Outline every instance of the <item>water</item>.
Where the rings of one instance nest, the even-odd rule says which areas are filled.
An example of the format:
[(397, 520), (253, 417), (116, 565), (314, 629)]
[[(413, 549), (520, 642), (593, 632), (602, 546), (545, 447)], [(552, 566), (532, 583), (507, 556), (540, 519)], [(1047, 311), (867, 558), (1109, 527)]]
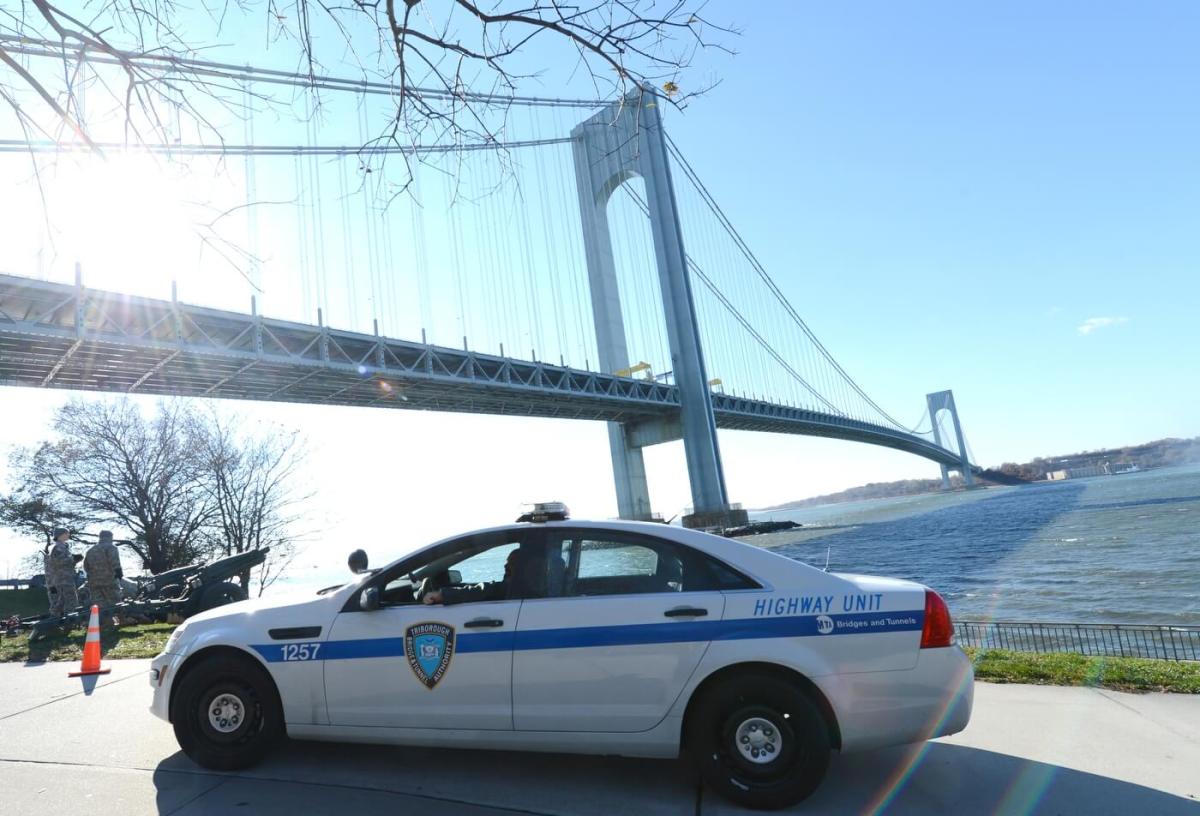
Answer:
[(875, 500), (756, 514), (755, 519), (790, 519), (806, 525), (805, 529), (757, 537), (753, 541), (810, 564), (823, 567), (829, 547), (831, 570), (910, 578), (941, 591), (956, 616), (1013, 620), (1155, 623), (1200, 625), (1200, 465), (1009, 488)]

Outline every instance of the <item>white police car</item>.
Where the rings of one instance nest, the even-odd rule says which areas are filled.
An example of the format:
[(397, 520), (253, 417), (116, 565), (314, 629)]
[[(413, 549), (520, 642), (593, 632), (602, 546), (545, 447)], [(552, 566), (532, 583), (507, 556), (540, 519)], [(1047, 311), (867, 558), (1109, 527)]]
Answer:
[(730, 799), (755, 807), (784, 807), (812, 793), (825, 773), (831, 750), (853, 751), (953, 734), (966, 726), (972, 706), (973, 668), (954, 642), (949, 611), (936, 592), (909, 581), (829, 573), (735, 540), (654, 523), (569, 521), (563, 508), (543, 507), (525, 522), (449, 538), (374, 571), (362, 570), (358, 580), (302, 601), (242, 602), (200, 614), (179, 627), (152, 665), (153, 713), (172, 722), (181, 748), (206, 768), (233, 769), (256, 763), (282, 734), (301, 739), (670, 757), (684, 749), (695, 759), (707, 783)]

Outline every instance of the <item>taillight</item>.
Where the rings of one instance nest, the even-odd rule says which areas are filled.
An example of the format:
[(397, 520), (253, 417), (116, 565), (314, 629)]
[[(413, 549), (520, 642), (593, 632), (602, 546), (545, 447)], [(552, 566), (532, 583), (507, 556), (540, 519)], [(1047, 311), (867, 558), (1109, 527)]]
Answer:
[(952, 646), (954, 642), (954, 633), (952, 621), (947, 605), (938, 593), (930, 589), (925, 589), (925, 607), (924, 620), (920, 648), (935, 648)]

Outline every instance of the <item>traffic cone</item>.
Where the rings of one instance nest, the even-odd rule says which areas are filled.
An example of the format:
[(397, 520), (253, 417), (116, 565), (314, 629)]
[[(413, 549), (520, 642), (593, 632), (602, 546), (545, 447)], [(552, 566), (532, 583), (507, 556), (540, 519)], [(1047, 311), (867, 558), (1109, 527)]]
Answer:
[(69, 673), (69, 677), (75, 677), (97, 675), (110, 673), (111, 669), (101, 669), (101, 652), (99, 618), (99, 605), (92, 605), (80, 670), (76, 672)]

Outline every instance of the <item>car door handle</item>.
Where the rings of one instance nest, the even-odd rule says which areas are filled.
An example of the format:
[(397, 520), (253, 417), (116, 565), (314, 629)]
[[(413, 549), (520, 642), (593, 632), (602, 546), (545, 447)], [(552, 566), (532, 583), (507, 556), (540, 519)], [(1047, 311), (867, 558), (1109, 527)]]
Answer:
[(692, 607), (675, 607), (664, 612), (665, 617), (702, 617), (708, 614), (707, 609)]
[(504, 625), (504, 621), (499, 619), (491, 618), (478, 618), (466, 622), (463, 628), (496, 628)]

